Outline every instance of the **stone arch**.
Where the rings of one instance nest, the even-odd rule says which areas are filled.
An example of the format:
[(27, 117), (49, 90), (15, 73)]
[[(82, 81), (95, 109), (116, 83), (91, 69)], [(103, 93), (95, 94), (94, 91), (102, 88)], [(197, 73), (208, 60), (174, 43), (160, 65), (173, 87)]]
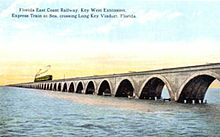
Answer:
[(57, 89), (57, 83), (55, 83), (53, 89), (54, 90), (56, 91)]
[(62, 91), (65, 92), (67, 92), (67, 83), (64, 83)]
[(71, 84), (70, 84), (68, 92), (74, 92), (75, 91), (74, 87), (74, 83), (72, 81)]
[(158, 100), (159, 99), (161, 98), (162, 91), (165, 85), (167, 87), (169, 94), (170, 98), (174, 96), (173, 95), (170, 84), (169, 83), (166, 78), (160, 75), (154, 75), (152, 76), (145, 80), (145, 81), (141, 87), (139, 93), (138, 97), (141, 99), (155, 99), (156, 96)]
[(186, 80), (181, 86), (178, 92), (178, 98), (177, 102), (178, 102), (182, 103), (186, 101), (188, 103), (192, 103), (193, 99), (195, 102), (195, 103), (199, 103), (200, 100), (202, 102), (205, 96), (207, 90), (211, 84), (215, 79), (218, 79), (218, 75), (215, 73), (209, 72), (205, 72), (207, 73), (198, 73), (193, 75)]
[(93, 94), (95, 91), (95, 86), (93, 81), (90, 81), (87, 85), (86, 89), (85, 94)]
[(60, 91), (61, 91), (61, 83), (58, 83), (58, 85), (57, 90)]
[(117, 88), (117, 90), (115, 96), (116, 97), (133, 97), (134, 89), (134, 87), (131, 81), (127, 79), (123, 79), (125, 80), (122, 80)]
[(84, 84), (80, 81), (81, 82), (78, 82), (76, 90), (76, 93), (82, 93), (84, 88), (83, 85)]
[(100, 85), (98, 89), (98, 95), (111, 95), (111, 93), (112, 89), (109, 81), (107, 80), (103, 80), (100, 84)]

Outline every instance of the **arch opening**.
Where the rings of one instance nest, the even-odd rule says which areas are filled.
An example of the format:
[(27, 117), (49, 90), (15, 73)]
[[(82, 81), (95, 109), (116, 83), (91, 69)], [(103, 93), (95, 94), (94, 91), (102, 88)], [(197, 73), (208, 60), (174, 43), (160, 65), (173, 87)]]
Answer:
[(215, 79), (214, 77), (207, 75), (201, 75), (197, 76), (188, 81), (184, 87), (183, 88), (179, 97), (179, 98), (177, 102), (183, 103), (185, 102), (189, 103), (193, 103), (193, 100), (195, 103), (199, 103), (203, 102), (205, 95), (207, 90), (211, 84)]
[(63, 90), (63, 92), (67, 92), (67, 85), (68, 84), (64, 83), (63, 88), (62, 92)]
[(47, 86), (47, 84), (44, 84), (44, 88), (42, 89), (46, 90)]
[(110, 96), (111, 95), (111, 91), (110, 86), (108, 82), (109, 81), (104, 80), (101, 84), (99, 90), (98, 91), (98, 95), (109, 95)]
[(53, 86), (51, 82), (50, 86), (50, 90), (52, 90)]
[(141, 92), (141, 94), (139, 98), (142, 99), (154, 100), (164, 98), (170, 98), (169, 94), (167, 90), (167, 88), (163, 88), (167, 86), (165, 84), (160, 78), (154, 77), (147, 81), (143, 88)]
[(69, 92), (74, 92), (74, 85), (75, 84), (71, 83), (69, 88)]
[(162, 90), (161, 97), (161, 99), (167, 99), (171, 100), (170, 94), (168, 89), (166, 85), (167, 84), (165, 84)]
[(50, 85), (48, 83), (47, 86), (47, 90), (49, 90)]
[(58, 84), (58, 89), (56, 90), (61, 91), (61, 83)]
[(93, 94), (95, 91), (95, 87), (93, 82), (91, 81), (90, 81), (87, 86), (85, 94)]
[(83, 87), (82, 82), (80, 82), (77, 87), (76, 92), (77, 93), (82, 93)]
[(119, 86), (116, 93), (115, 97), (130, 97), (128, 98), (133, 97), (134, 88), (133, 87), (130, 81), (126, 79), (122, 81)]
[(57, 85), (57, 84), (55, 82), (53, 89), (54, 91), (58, 90), (56, 89)]
[(210, 85), (206, 92), (204, 99), (204, 102), (214, 104), (220, 104), (220, 81), (216, 79), (210, 84)]

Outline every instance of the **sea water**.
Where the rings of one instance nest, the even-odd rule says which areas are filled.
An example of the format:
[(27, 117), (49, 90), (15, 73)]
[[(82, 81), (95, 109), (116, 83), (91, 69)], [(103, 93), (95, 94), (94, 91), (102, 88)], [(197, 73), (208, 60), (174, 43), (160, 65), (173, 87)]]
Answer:
[(159, 136), (181, 136), (220, 136), (220, 89), (208, 89), (205, 99), (208, 101), (208, 104), (181, 104), (181, 103), (145, 100), (110, 97), (88, 95), (72, 93), (56, 92), (42, 90), (18, 88), (6, 87), (0, 87), (0, 136), (77, 136), (86, 137), (90, 136), (101, 137), (124, 137)]

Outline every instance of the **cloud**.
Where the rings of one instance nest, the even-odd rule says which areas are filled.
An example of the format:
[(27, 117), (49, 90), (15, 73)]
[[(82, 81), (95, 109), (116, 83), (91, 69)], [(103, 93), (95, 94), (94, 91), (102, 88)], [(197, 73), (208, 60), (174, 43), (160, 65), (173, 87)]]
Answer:
[(181, 12), (175, 12), (173, 13), (172, 13), (168, 15), (168, 19), (172, 20), (173, 19), (175, 18), (183, 15)]
[(58, 35), (63, 36), (70, 34), (72, 31), (70, 29), (66, 29), (58, 33)]
[(115, 29), (116, 25), (118, 24), (118, 20), (116, 19), (112, 19), (111, 21), (101, 26), (99, 26), (95, 28), (89, 29), (85, 31), (82, 31), (81, 34), (87, 34), (102, 33), (107, 33), (114, 29)]
[(116, 19), (112, 19), (110, 22), (105, 25), (102, 26), (97, 28), (96, 31), (96, 32), (105, 33), (110, 31), (114, 29), (118, 23), (119, 21)]
[(104, 33), (109, 32), (114, 29), (114, 26), (110, 23), (107, 24), (107, 25), (99, 27), (96, 29), (94, 30), (99, 33)]
[(167, 11), (160, 11), (154, 10), (144, 11), (142, 10), (138, 12), (139, 21), (138, 19), (139, 23), (144, 24), (150, 21), (154, 21), (165, 16), (167, 13)]
[(196, 17), (202, 15), (203, 12), (201, 11), (197, 11), (193, 13), (193, 16)]
[(164, 19), (164, 20), (168, 19), (171, 20), (178, 17), (183, 15), (183, 13), (176, 11), (172, 12), (167, 10), (163, 11), (159, 11), (155, 10), (143, 11), (144, 10), (138, 12), (140, 13), (138, 13), (139, 19), (139, 23), (144, 24), (145, 24), (151, 21), (156, 21)]
[(12, 23), (14, 27), (19, 28), (17, 29), (22, 29), (22, 30), (31, 28), (38, 25), (37, 24), (37, 23), (32, 22), (24, 23), (19, 22), (16, 22)]
[(17, 3), (20, 3), (17, 1), (13, 3), (7, 8), (0, 13), (0, 18), (10, 17), (8, 16), (12, 15), (10, 14), (16, 11), (17, 7)]
[(110, 1), (106, 0), (101, 0), (103, 1), (97, 0), (93, 0), (95, 4), (96, 9), (97, 8), (101, 8), (105, 7), (109, 5)]

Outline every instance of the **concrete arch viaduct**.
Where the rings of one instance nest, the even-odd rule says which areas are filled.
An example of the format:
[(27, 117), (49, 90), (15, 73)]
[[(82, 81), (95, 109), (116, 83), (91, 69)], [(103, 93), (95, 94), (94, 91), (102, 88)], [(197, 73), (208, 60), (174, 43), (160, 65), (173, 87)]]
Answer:
[(94, 76), (80, 77), (65, 79), (37, 82), (24, 83), (12, 85), (11, 86), (40, 89), (57, 91), (78, 93), (100, 95), (109, 95), (117, 97), (126, 97), (140, 99), (160, 99), (161, 95), (162, 89), (166, 86), (168, 90), (170, 98), (172, 101), (192, 103), (192, 101), (196, 103), (203, 101), (207, 90), (210, 85), (215, 79), (220, 80), (220, 63), (215, 63), (211, 64), (201, 65), (163, 69), (157, 70), (137, 72), (118, 74), (106, 75)]

